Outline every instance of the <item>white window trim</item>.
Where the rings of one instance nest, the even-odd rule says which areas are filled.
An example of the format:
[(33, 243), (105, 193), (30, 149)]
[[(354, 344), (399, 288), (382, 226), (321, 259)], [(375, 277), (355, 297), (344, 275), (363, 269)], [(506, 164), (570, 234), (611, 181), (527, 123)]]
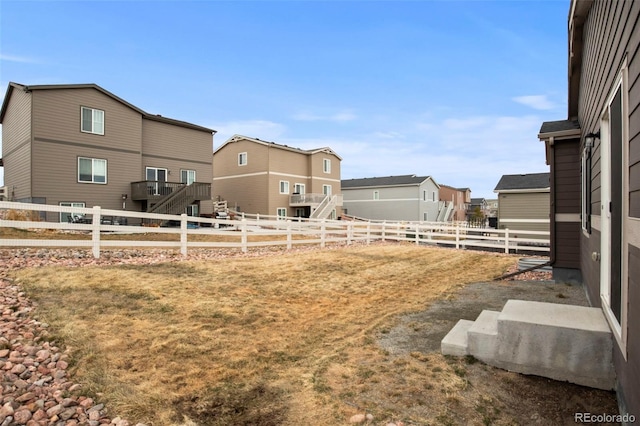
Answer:
[[(299, 194), (306, 194), (306, 191), (305, 184), (299, 183), (294, 183), (294, 193)], [(300, 190), (296, 191), (297, 187)]]
[[(248, 163), (248, 156), (247, 152), (242, 152), (238, 154), (238, 166), (246, 166)], [(244, 157), (244, 162), (242, 162), (242, 160)]]
[[(287, 208), (285, 207), (280, 207), (276, 209), (276, 215), (278, 220), (286, 220), (287, 214)], [(285, 214), (280, 214), (283, 213)]]
[[(89, 107), (81, 106), (81, 115), (80, 119), (81, 123), (80, 124), (81, 132), (91, 134), (104, 135), (105, 123), (105, 114), (104, 110)], [(91, 130), (84, 130), (84, 110), (91, 111), (92, 116), (91, 125)], [(95, 131), (96, 115), (96, 110), (102, 114), (102, 122), (101, 120), (102, 127), (101, 131)]]
[(290, 192), (290, 188), (289, 181), (282, 180), (280, 181), (279, 182), (279, 193), (282, 194), (287, 194), (287, 196)]
[(323, 184), (322, 186), (323, 190), (323, 194), (326, 195), (332, 195), (332, 185)]
[[(96, 184), (102, 184), (106, 185), (108, 181), (108, 167), (107, 169), (108, 163), (106, 159), (93, 158), (89, 157), (78, 157), (77, 166), (77, 183)], [(80, 180), (80, 160), (92, 160), (92, 181), (86, 181)], [(95, 161), (104, 161), (105, 177), (104, 175), (105, 181), (103, 182), (96, 182), (95, 179), (94, 167)]]
[[(196, 182), (196, 170), (190, 169), (181, 169), (180, 171), (180, 175), (181, 183), (184, 183), (189, 184), (188, 179), (189, 181), (189, 176), (190, 172), (193, 172), (193, 182)], [(186, 172), (187, 174), (186, 178), (187, 177), (186, 181), (183, 180), (183, 172)]]
[[(609, 271), (602, 271), (611, 265), (610, 260), (605, 261), (605, 252), (601, 249), (600, 269), (600, 293), (602, 310), (609, 324), (615, 339), (625, 360), (627, 359), (628, 325), (628, 283), (628, 245), (625, 233), (625, 224), (629, 214), (627, 197), (629, 185), (628, 144), (629, 137), (628, 68), (627, 58), (625, 58), (611, 90), (608, 96), (600, 116), (601, 183), (604, 175), (610, 173), (610, 143), (609, 139), (610, 129), (610, 107), (619, 88), (620, 89), (622, 106), (621, 117), (622, 121), (623, 161), (622, 167), (624, 175), (623, 180), (622, 196), (623, 204), (621, 208), (623, 217), (621, 218), (622, 224), (621, 242), (622, 246), (621, 257), (621, 302), (620, 323), (610, 307), (610, 287), (611, 283), (602, 277)], [(601, 218), (600, 228), (601, 236), (601, 247), (606, 227), (610, 230), (610, 224), (606, 225)], [(602, 186), (601, 191), (602, 200), (610, 199), (610, 190)], [(601, 202), (601, 215), (606, 214)]]
[(380, 192), (378, 190), (374, 190), (373, 193), (373, 200), (379, 200), (380, 198)]
[(323, 160), (323, 172), (329, 174), (331, 173), (331, 159), (325, 158)]

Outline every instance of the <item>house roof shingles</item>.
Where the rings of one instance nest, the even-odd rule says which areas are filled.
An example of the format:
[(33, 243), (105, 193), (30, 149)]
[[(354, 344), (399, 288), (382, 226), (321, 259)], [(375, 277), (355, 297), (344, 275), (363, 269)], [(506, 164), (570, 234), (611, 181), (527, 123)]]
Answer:
[(564, 132), (569, 131), (580, 130), (580, 126), (578, 120), (561, 120), (557, 121), (553, 121), (543, 122), (543, 123), (539, 132), (540, 135), (552, 133)]
[(550, 173), (535, 173), (533, 174), (503, 175), (494, 190), (495, 192), (504, 191), (524, 190), (545, 189), (550, 188)]
[(424, 176), (420, 177), (415, 175), (401, 175), (397, 176), (378, 177), (368, 178), (361, 178), (342, 180), (341, 183), (342, 188), (373, 187), (392, 186), (418, 185), (426, 180), (432, 178), (429, 176)]

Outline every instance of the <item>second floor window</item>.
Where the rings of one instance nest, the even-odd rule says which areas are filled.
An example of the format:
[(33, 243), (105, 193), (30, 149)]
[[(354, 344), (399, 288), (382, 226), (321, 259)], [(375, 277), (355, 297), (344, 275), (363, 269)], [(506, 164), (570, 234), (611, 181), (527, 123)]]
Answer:
[(239, 166), (243, 166), (247, 164), (248, 162), (248, 157), (246, 152), (243, 152), (238, 154), (238, 164)]
[(107, 160), (91, 158), (79, 157), (78, 160), (78, 182), (87, 183), (92, 183), (107, 184)]
[(289, 194), (289, 182), (287, 181), (280, 181), (279, 184), (279, 190), (280, 194)]
[(306, 185), (297, 183), (295, 184), (294, 185), (294, 193), (297, 194), (305, 194), (305, 186)]
[(326, 173), (331, 173), (331, 160), (329, 159), (323, 159), (323, 172)]
[(100, 135), (104, 135), (104, 111), (96, 109), (85, 107), (81, 107), (81, 128), (82, 132), (96, 134)]
[(189, 185), (195, 182), (196, 180), (196, 171), (194, 170), (181, 170), (181, 183), (185, 183)]

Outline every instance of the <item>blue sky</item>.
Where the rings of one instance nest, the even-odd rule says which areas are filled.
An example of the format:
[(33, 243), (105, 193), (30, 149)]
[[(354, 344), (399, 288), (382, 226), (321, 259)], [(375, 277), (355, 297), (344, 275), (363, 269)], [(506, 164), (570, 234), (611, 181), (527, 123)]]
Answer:
[(217, 129), (213, 144), (216, 149), (235, 133), (306, 149), (329, 146), (342, 157), (342, 179), (409, 174), (433, 176), (438, 183), (471, 188), (473, 197), (494, 198), (493, 190), (502, 175), (548, 171), (537, 135), (542, 121), (566, 119), (568, 0), (526, 1), (267, 1), (0, 1), (0, 89), (3, 97), (9, 81), (30, 85), (49, 84), (95, 83), (145, 111)]

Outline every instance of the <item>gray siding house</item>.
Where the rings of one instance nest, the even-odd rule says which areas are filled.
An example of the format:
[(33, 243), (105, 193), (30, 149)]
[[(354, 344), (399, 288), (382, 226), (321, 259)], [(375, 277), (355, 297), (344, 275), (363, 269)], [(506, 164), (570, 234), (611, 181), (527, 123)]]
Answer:
[(438, 221), (439, 214), (443, 216), (447, 207), (451, 207), (449, 203), (439, 201), (439, 186), (431, 176), (402, 175), (397, 176), (365, 178), (342, 180), (341, 184), (344, 201), (345, 214), (350, 216), (374, 220), (413, 221)]
[(552, 263), (556, 279), (572, 278), (583, 281), (591, 304), (602, 309), (613, 335), (613, 355), (617, 378), (616, 387), (621, 414), (630, 414), (640, 418), (640, 48), (640, 2), (599, 0), (589, 1), (571, 0), (569, 17), (568, 86), (568, 114), (565, 120), (543, 123), (538, 137), (545, 143), (547, 161), (551, 169), (551, 225)]
[[(2, 163), (4, 167), (6, 195), (9, 200), (77, 207), (92, 207), (98, 205), (104, 208), (175, 214), (187, 212), (192, 215), (213, 212), (211, 199), (213, 136), (214, 130), (185, 122), (147, 113), (95, 84), (51, 85), (25, 85), (10, 82), (0, 112), (0, 122), (2, 126)], [(69, 214), (62, 214), (56, 218), (50, 213), (49, 220), (67, 221)], [(170, 196), (174, 202), (166, 203)]]
[(534, 173), (536, 174), (503, 175), (494, 190), (498, 195), (498, 229), (508, 228), (517, 230), (538, 231), (549, 232), (549, 196), (550, 190), (549, 173)]

